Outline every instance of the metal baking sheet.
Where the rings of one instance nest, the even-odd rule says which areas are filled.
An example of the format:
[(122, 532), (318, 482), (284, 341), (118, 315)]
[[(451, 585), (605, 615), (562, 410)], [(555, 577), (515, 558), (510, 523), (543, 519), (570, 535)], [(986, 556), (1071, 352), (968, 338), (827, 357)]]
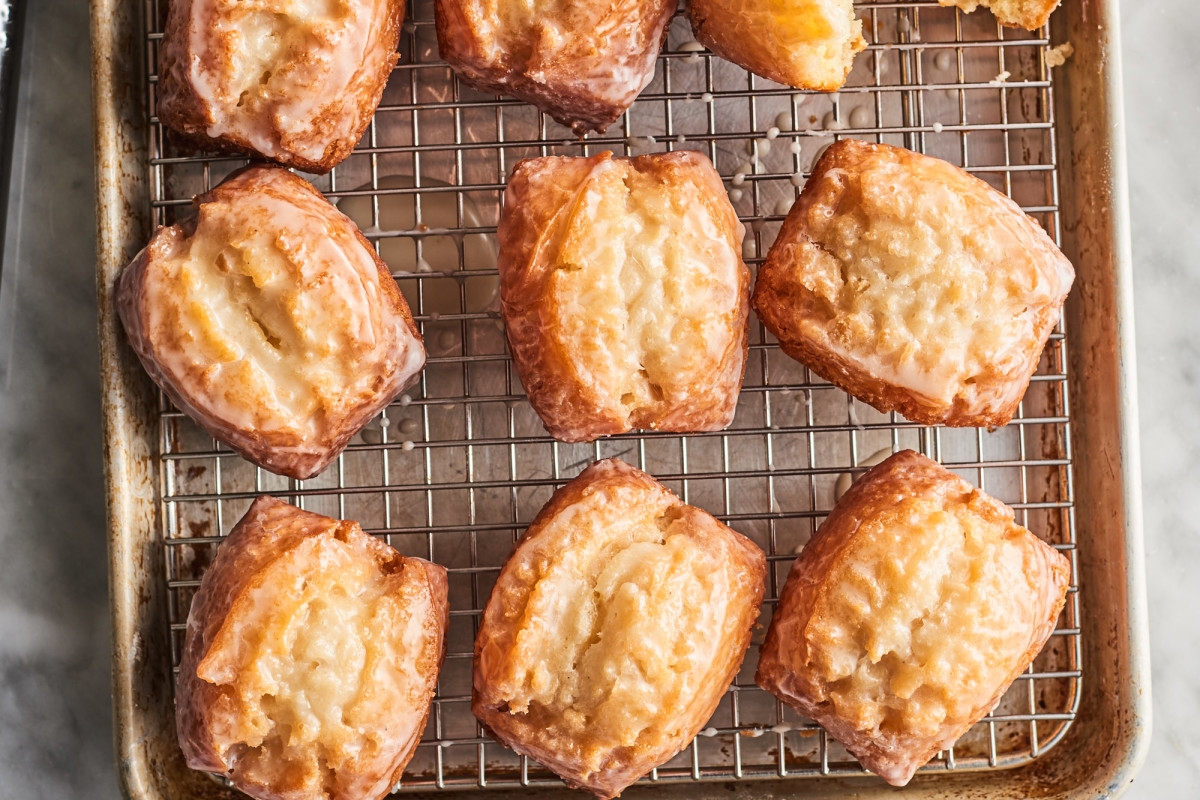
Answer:
[[(372, 422), (325, 474), (300, 483), (252, 467), (207, 435), (149, 386), (115, 329), (108, 297), (112, 279), (154, 227), (186, 214), (191, 198), (245, 161), (178, 150), (154, 117), (156, 52), (166, 3), (94, 2), (102, 254), (99, 274), (110, 488), (118, 738), (129, 796), (206, 796), (228, 790), (183, 766), (174, 742), (170, 689), (191, 596), (219, 541), (258, 493), (270, 493), (317, 512), (356, 520), (403, 552), (437, 560), (451, 571), (449, 651), (429, 725), (399, 793), (563, 788), (554, 775), (483, 736), (469, 710), (471, 647), (481, 606), (511, 544), (554, 490), (597, 457), (621, 456), (760, 543), (772, 563), (762, 623), (766, 623), (792, 559), (835, 501), (836, 492), (874, 455), (906, 447), (921, 450), (1018, 509), (1018, 520), (1071, 557), (1078, 577), (1051, 643), (990, 716), (925, 768), (914, 785), (928, 792), (999, 792), (1064, 766), (1091, 714), (1088, 689), (1113, 671), (1086, 654), (1104, 650), (1102, 621), (1121, 618), (1130, 632), (1124, 681), (1144, 684), (1137, 647), (1137, 517), (1124, 505), (1108, 541), (1086, 524), (1096, 507), (1137, 491), (1124, 459), (1119, 482), (1103, 488), (1088, 482), (1095, 429), (1129, 436), (1125, 390), (1110, 389), (1115, 409), (1093, 411), (1096, 382), (1125, 368), (1123, 361), (1080, 372), (1120, 310), (1116, 298), (1081, 316), (1078, 298), (1124, 277), (1125, 262), (1095, 258), (1074, 230), (1085, 211), (1119, 238), (1119, 194), (1100, 207), (1074, 208), (1086, 179), (1112, 182), (1119, 141), (1081, 167), (1069, 115), (1112, 110), (1077, 88), (1066, 104), (1056, 97), (1089, 57), (1113, 64), (1105, 27), (1077, 37), (1114, 12), (1091, 2), (1057, 12), (1050, 31), (1020, 32), (1000, 28), (986, 11), (969, 15), (928, 2), (860, 3), (868, 42), (844, 90), (832, 95), (796, 93), (695, 49), (685, 19), (675, 18), (653, 82), (608, 133), (579, 139), (526, 104), (481, 94), (458, 82), (438, 56), (430, 1), (413, 5), (402, 37), (401, 58), (370, 129), (352, 156), (315, 184), (357, 222), (392, 268), (420, 324), (431, 356), (419, 383)], [(843, 136), (902, 145), (958, 163), (1014, 198), (1061, 242), (1080, 272), (1079, 284), (1014, 423), (997, 431), (925, 428), (854, 401), (786, 357), (754, 321), (746, 382), (733, 427), (720, 434), (622, 436), (587, 445), (560, 445), (547, 436), (525, 400), (506, 353), (497, 311), (494, 233), (506, 176), (519, 158), (699, 149), (715, 163), (747, 228), (746, 261), (759, 264), (821, 149)], [(733, 787), (750, 794), (881, 790), (837, 743), (752, 684), (760, 629), (739, 675), (704, 731), (691, 746), (630, 790), (712, 795)], [(1116, 548), (1133, 590), (1121, 602), (1088, 589), (1088, 565)], [(1130, 772), (1144, 737), (1139, 734), (1107, 762), (1114, 776)], [(1077, 52), (1065, 67), (1051, 68), (1046, 50), (1069, 37)], [(1139, 722), (1146, 716), (1144, 700), (1132, 699), (1121, 708)]]

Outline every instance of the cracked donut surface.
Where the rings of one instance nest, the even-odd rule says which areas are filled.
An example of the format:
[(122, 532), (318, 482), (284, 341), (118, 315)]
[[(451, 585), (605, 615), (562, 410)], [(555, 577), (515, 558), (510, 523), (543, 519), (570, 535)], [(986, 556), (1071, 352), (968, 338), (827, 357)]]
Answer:
[(310, 184), (282, 168), (259, 166), (240, 171), (195, 201), (196, 215), (159, 231), (119, 278), (117, 303), (128, 338), (150, 375), (183, 411), (257, 465), (291, 477), (307, 478), (324, 469), (366, 422), (414, 379), (424, 363), (424, 349), (407, 305), (389, 271), (359, 230)]
[(1071, 576), (1067, 558), (1014, 521), (1014, 511), (928, 458), (902, 450), (868, 472), (840, 500), (792, 566), (760, 654), (756, 683), (822, 726), (866, 767), (894, 785), (905, 785), (919, 767), (956, 740), (997, 705), (1007, 688), (1046, 645), (1064, 605)]
[(548, 766), (573, 785), (609, 798), (686, 746), (707, 721), (742, 661), (762, 598), (766, 561), (759, 547), (699, 509), (684, 504), (650, 476), (616, 459), (596, 463), (556, 493), (530, 526), (504, 566), (485, 609), (475, 648), (473, 711), (498, 740)]
[(325, 173), (349, 155), (370, 122), (396, 60), (396, 50), (405, 11), (405, 0), (173, 0), (169, 6), (160, 52), (156, 111), (163, 123), (192, 144), (246, 153), (314, 173)]
[(818, 162), (759, 271), (751, 304), (768, 330), (778, 338), (783, 351), (850, 394), (884, 412), (896, 410), (914, 422), (960, 426), (999, 426), (1007, 423), (1016, 412), (1074, 279), (1073, 267), (1042, 228), (1014, 202), (979, 179), (944, 161), (893, 146), (845, 140), (832, 144)]
[(448, 617), (446, 569), (421, 559), (405, 557), (354, 523), (307, 512), (267, 496), (259, 497), (224, 542), (202, 580), (190, 610), (176, 693), (178, 739), (190, 767), (227, 775), (236, 787), (260, 800), (373, 800), (390, 792), (411, 757), (424, 729), (444, 652)]
[(720, 430), (732, 421), (744, 370), (747, 347), (749, 273), (740, 256), (743, 231), (712, 165), (698, 153), (682, 151), (634, 158), (613, 158), (609, 152), (590, 158), (547, 157), (519, 162), (508, 185), (499, 228), (501, 293), (506, 331), (516, 368), (532, 405), (552, 435), (563, 441), (578, 442), (637, 429), (676, 431)]

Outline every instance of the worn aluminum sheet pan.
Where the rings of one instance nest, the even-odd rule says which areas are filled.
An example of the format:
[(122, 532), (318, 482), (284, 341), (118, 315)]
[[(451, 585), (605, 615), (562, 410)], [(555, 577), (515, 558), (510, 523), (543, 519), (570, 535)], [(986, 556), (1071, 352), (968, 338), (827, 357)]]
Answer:
[[(674, 488), (759, 540), (775, 563), (768, 606), (797, 547), (831, 505), (836, 484), (878, 449), (910, 445), (934, 455), (1018, 508), (1022, 521), (1073, 558), (1079, 580), (1053, 643), (992, 716), (930, 765), (906, 791), (914, 796), (1085, 797), (1118, 793), (1132, 779), (1148, 741), (1149, 697), (1133, 379), (1130, 288), (1115, 3), (1070, 2), (1052, 19), (1051, 36), (1006, 32), (928, 1), (862, 3), (872, 46), (839, 96), (798, 96), (689, 49), (687, 28), (677, 19), (654, 82), (615, 132), (580, 143), (523, 105), (457, 90), (433, 48), (428, 2), (411, 9), (400, 66), (361, 150), (318, 185), (361, 224), (397, 273), (432, 349), (425, 380), (364, 432), (322, 481), (289, 482), (247, 466), (163, 402), (123, 342), (111, 303), (112, 281), (151, 233), (240, 162), (175, 151), (152, 118), (154, 49), (165, 1), (93, 0), (99, 239), (98, 287), (109, 501), (117, 749), (126, 793), (135, 798), (229, 796), (223, 784), (185, 768), (174, 740), (170, 685), (190, 593), (217, 543), (255, 493), (269, 490), (315, 510), (357, 518), (395, 546), (447, 563), (460, 598), (432, 724), (406, 775), (404, 793), (477, 795), (562, 792), (558, 780), (480, 736), (463, 702), (473, 627), (491, 577), (514, 537), (551, 490), (596, 456), (620, 455), (663, 477)], [(927, 430), (852, 402), (786, 361), (758, 330), (738, 421), (728, 434), (691, 437), (622, 437), (594, 446), (554, 446), (531, 418), (507, 364), (494, 312), (494, 226), (504, 174), (521, 155), (694, 147), (713, 157), (752, 232), (746, 260), (758, 263), (813, 158), (835, 134), (903, 144), (959, 162), (1015, 197), (1056, 236), (1079, 270), (1078, 284), (1017, 422), (997, 433)], [(873, 796), (892, 791), (862, 772), (836, 744), (753, 687), (748, 661), (707, 734), (627, 796), (639, 794)], [(1049, 72), (1044, 49), (1065, 40), (1076, 48), (1068, 67)]]

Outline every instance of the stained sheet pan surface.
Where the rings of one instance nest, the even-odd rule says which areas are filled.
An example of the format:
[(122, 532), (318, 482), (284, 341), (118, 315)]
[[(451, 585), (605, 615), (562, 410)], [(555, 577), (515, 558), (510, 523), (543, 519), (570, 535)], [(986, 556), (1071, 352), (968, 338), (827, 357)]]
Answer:
[[(920, 774), (907, 793), (924, 797), (1087, 797), (1116, 795), (1131, 781), (1148, 743), (1149, 706), (1128, 243), (1115, 2), (1067, 2), (1045, 33), (999, 31), (983, 11), (967, 16), (925, 1), (862, 3), (871, 42), (846, 90), (833, 96), (795, 94), (692, 50), (684, 21), (676, 19), (654, 83), (610, 134), (581, 142), (528, 107), (459, 88), (436, 56), (428, 2), (411, 8), (399, 67), (360, 151), (318, 185), (378, 243), (415, 309), (433, 356), (425, 380), (368, 428), (324, 479), (296, 484), (250, 468), (171, 409), (148, 382), (119, 332), (110, 296), (114, 279), (158, 225), (175, 221), (190, 199), (241, 162), (176, 151), (152, 118), (155, 47), (165, 1), (92, 0), (99, 230), (98, 291), (108, 490), (116, 743), (124, 789), (133, 798), (232, 796), (224, 784), (185, 768), (174, 739), (171, 682), (190, 595), (217, 543), (256, 493), (270, 491), (324, 513), (353, 517), (400, 549), (447, 563), (461, 598), (431, 729), (405, 777), (404, 794), (563, 792), (559, 781), (480, 736), (462, 698), (469, 689), (470, 640), (495, 567), (548, 494), (594, 457), (619, 455), (663, 477), (668, 485), (757, 539), (773, 560), (769, 597), (775, 597), (791, 559), (831, 504), (837, 487), (878, 451), (910, 446), (928, 452), (1018, 508), (1022, 521), (1072, 557), (1077, 577), (1069, 608), (1050, 647), (992, 716)], [(749, 230), (747, 262), (758, 264), (814, 158), (834, 136), (852, 136), (922, 149), (968, 167), (1014, 197), (1057, 237), (1079, 272), (1078, 282), (1017, 423), (995, 434), (925, 429), (859, 405), (786, 360), (757, 329), (739, 419), (727, 435), (694, 437), (624, 437), (593, 446), (555, 446), (531, 417), (507, 362), (495, 312), (493, 231), (505, 173), (522, 156), (696, 148), (713, 157)], [(753, 657), (698, 742), (625, 795), (880, 796), (891, 790), (862, 771), (835, 743), (752, 686)], [(1066, 66), (1050, 71), (1045, 49), (1068, 40), (1076, 51)]]

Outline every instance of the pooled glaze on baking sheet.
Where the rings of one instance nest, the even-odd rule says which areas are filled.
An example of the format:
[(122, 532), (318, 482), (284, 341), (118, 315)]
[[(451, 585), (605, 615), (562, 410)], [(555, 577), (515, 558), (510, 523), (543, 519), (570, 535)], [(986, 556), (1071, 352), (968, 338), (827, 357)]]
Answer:
[(424, 363), (424, 351), (398, 288), (356, 228), (305, 181), (280, 168), (258, 167), (243, 171), (198, 200), (196, 217), (159, 232), (122, 278), (121, 309), (127, 332), (149, 372), (190, 415), (264, 467), (305, 478), (324, 467), (362, 425), (412, 380)]

